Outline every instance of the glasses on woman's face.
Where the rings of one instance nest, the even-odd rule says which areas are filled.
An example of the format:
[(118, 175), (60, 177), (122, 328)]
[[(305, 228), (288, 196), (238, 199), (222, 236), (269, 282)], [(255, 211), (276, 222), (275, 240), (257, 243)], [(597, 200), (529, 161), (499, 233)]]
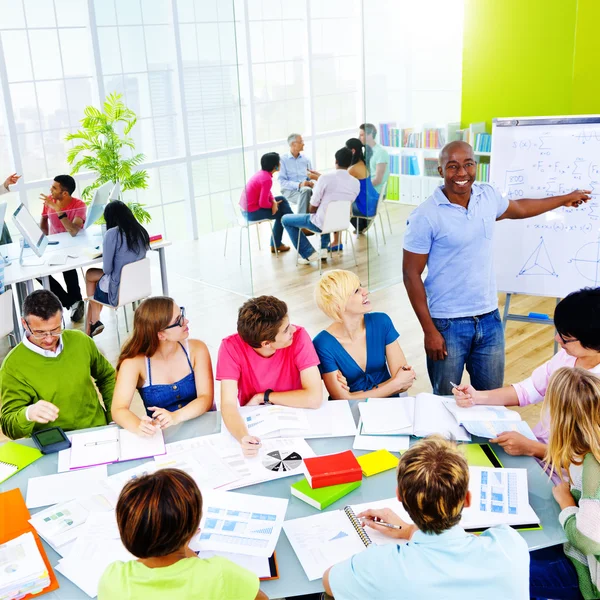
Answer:
[(557, 330), (557, 333), (563, 344), (566, 344), (571, 343), (577, 341), (577, 339), (575, 338), (569, 339), (565, 339), (563, 335), (559, 332)]
[(25, 319), (30, 336), (36, 339), (41, 340), (50, 337), (60, 337), (65, 327), (64, 318), (62, 318), (62, 325), (52, 330), (45, 331), (37, 330), (32, 330), (28, 321)]
[(166, 327), (165, 330), (177, 327), (183, 327), (185, 319), (185, 307), (181, 306), (183, 307), (180, 307), (180, 314), (177, 318), (174, 323)]

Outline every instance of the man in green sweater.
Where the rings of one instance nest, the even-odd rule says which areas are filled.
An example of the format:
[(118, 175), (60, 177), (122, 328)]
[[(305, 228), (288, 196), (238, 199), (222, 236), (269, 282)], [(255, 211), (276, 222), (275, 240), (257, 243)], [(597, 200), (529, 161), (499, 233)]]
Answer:
[[(111, 421), (110, 412), (115, 382), (115, 370), (100, 352), (91, 338), (78, 330), (65, 330), (61, 302), (50, 290), (37, 290), (27, 297), (23, 305), (23, 326), (25, 330), (25, 338), (6, 357), (0, 370), (0, 426), (4, 434), (12, 439), (29, 436), (35, 431), (53, 426), (59, 426), (66, 431), (106, 425)], [(104, 404), (104, 409), (100, 402), (92, 378), (98, 387)]]

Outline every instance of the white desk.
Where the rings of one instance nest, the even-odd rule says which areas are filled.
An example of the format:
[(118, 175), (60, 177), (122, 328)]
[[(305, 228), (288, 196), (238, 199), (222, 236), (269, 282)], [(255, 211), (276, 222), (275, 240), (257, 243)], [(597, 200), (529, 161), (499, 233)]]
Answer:
[[(58, 241), (57, 245), (48, 245), (41, 258), (37, 257), (30, 248), (23, 251), (23, 265), (19, 264), (20, 246), (19, 242), (0, 246), (0, 254), (13, 262), (5, 268), (5, 285), (12, 285), (18, 288), (21, 284), (26, 286), (27, 294), (33, 292), (33, 280), (40, 278), (45, 289), (49, 289), (49, 276), (73, 269), (83, 268), (102, 263), (102, 258), (91, 258), (84, 253), (84, 249), (91, 249), (102, 246), (101, 226), (95, 225), (87, 229), (82, 230), (74, 237), (67, 232), (48, 236), (49, 241)], [(151, 250), (158, 251), (163, 295), (168, 296), (168, 282), (164, 249), (172, 243), (164, 240), (151, 244)], [(17, 299), (19, 294), (15, 294), (15, 304), (13, 314), (17, 342), (21, 340), (20, 303)], [(53, 254), (63, 254), (68, 251), (72, 251), (76, 258), (68, 257), (66, 262), (61, 265), (49, 265), (48, 263)]]

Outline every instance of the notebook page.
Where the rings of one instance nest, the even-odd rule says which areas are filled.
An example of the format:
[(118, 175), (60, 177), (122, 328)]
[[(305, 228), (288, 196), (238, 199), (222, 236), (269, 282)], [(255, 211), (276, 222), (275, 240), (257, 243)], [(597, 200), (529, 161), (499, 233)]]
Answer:
[(415, 402), (414, 435), (418, 437), (424, 437), (428, 435), (437, 433), (447, 437), (451, 437), (458, 441), (470, 441), (470, 436), (466, 430), (461, 426), (457, 422), (453, 415), (446, 409), (442, 401), (442, 397), (426, 393), (416, 395)]
[(320, 578), (329, 567), (342, 561), (365, 549), (364, 545), (346, 514), (342, 510), (337, 510), (291, 520), (285, 521), (283, 528), (310, 582)]
[(362, 433), (366, 435), (391, 434), (409, 434), (412, 428), (414, 415), (414, 400), (407, 398), (374, 398), (359, 404), (359, 410), (363, 424)]
[(453, 398), (449, 398), (443, 397), (442, 402), (449, 412), (451, 412), (459, 423), (470, 421), (505, 421), (514, 422), (521, 421), (520, 414), (503, 406), (491, 406), (481, 405), (465, 408), (458, 406), (456, 402)]
[(18, 467), (16, 465), (12, 465), (0, 461), (0, 483), (7, 479), (11, 476), (18, 471)]
[(93, 466), (110, 463), (117, 461), (119, 456), (119, 431), (117, 427), (111, 427), (104, 429), (95, 429), (89, 432), (80, 433), (72, 437), (70, 469)]
[(120, 429), (119, 433), (120, 447), (118, 461), (121, 462), (160, 455), (164, 455), (166, 451), (164, 440), (163, 431), (158, 431), (152, 436), (141, 436), (124, 429)]

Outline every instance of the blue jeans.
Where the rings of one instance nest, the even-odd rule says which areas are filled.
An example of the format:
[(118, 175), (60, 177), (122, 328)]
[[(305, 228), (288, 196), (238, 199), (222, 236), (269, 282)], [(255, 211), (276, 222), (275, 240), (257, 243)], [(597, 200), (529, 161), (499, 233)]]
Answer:
[(549, 598), (559, 600), (582, 600), (575, 568), (568, 558), (564, 555), (563, 548), (559, 545), (535, 551), (530, 553), (530, 595), (532, 600), (544, 600)]
[(450, 382), (460, 383), (465, 364), (475, 390), (488, 390), (502, 387), (504, 375), (505, 355), (504, 332), (498, 309), (484, 315), (446, 319), (442, 318), (433, 318), (434, 324), (444, 338), (448, 355), (444, 360), (434, 361), (427, 357), (427, 367), (434, 394), (441, 395), (452, 395), (452, 389)]
[[(294, 247), (298, 247), (298, 239), (299, 241), (299, 253), (302, 258), (307, 259), (315, 251), (312, 245), (300, 230), (305, 228), (320, 234), (321, 230), (309, 220), (311, 215), (307, 214), (289, 214), (284, 217), (282, 222), (291, 240)], [(321, 248), (327, 248), (330, 240), (330, 233), (321, 235)]]
[(277, 212), (274, 216), (270, 208), (260, 208), (257, 210), (250, 212), (242, 210), (242, 214), (249, 223), (266, 219), (275, 220), (273, 227), (273, 236), (270, 242), (272, 248), (274, 242), (276, 247), (282, 246), (282, 236), (283, 232), (282, 217), (288, 214), (294, 214), (287, 200), (284, 196), (279, 196), (274, 199), (280, 202)]

